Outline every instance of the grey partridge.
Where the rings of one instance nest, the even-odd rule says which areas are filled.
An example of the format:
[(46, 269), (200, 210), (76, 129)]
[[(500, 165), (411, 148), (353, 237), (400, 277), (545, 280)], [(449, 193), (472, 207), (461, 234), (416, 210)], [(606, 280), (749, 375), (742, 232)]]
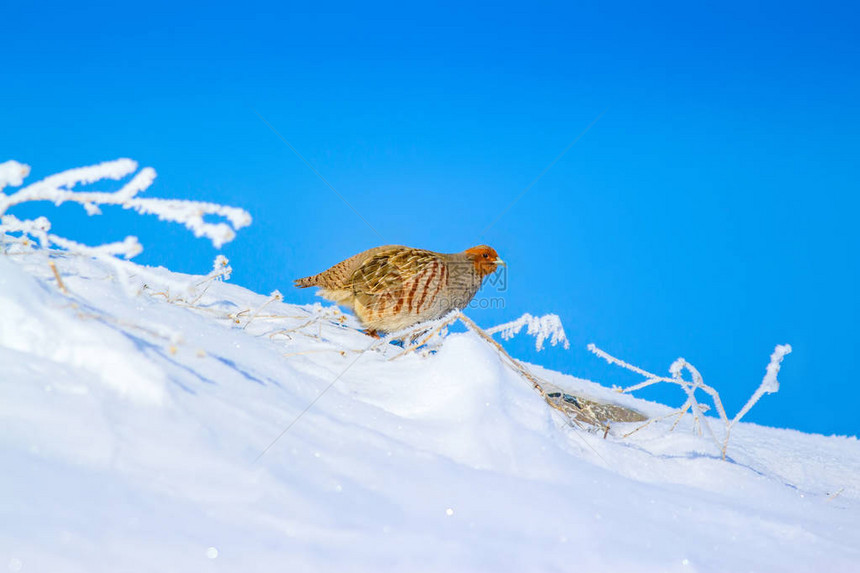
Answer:
[(319, 295), (336, 303), (350, 308), (370, 334), (396, 332), (422, 322), (442, 317), (453, 309), (466, 307), (480, 288), (484, 279), (495, 272), (498, 266), (504, 264), (494, 249), (485, 245), (476, 246), (459, 253), (448, 254), (396, 245), (387, 245), (373, 248), (353, 256), (318, 274), (296, 280), (295, 286), (301, 288), (320, 287)]

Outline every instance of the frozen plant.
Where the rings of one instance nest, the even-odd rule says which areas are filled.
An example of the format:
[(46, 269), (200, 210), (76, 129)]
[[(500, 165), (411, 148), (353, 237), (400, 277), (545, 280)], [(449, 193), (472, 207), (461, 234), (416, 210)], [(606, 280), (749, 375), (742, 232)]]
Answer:
[[(252, 217), (243, 209), (196, 201), (137, 197), (138, 193), (146, 190), (156, 178), (156, 171), (150, 167), (142, 168), (120, 190), (113, 192), (87, 191), (73, 191), (78, 184), (90, 184), (107, 179), (119, 180), (135, 172), (138, 166), (132, 159), (119, 159), (92, 166), (73, 169), (56, 174), (29, 185), (10, 195), (3, 194), (2, 189), (8, 186), (20, 186), (30, 171), (29, 166), (13, 161), (0, 164), (0, 232), (21, 232), (39, 240), (46, 247), (51, 244), (66, 248), (62, 241), (57, 241), (57, 236), (48, 234), (50, 223), (45, 217), (22, 221), (6, 213), (12, 207), (30, 201), (50, 201), (57, 205), (67, 202), (80, 203), (89, 215), (101, 214), (99, 205), (118, 205), (142, 214), (154, 214), (161, 220), (181, 223), (198, 237), (207, 237), (217, 249), (235, 237), (235, 231), (250, 224)], [(125, 248), (114, 253), (131, 258), (140, 252), (139, 242), (124, 240)], [(207, 223), (203, 218), (206, 214), (223, 217), (227, 222)], [(72, 248), (77, 248), (77, 243), (65, 242)]]
[[(697, 369), (682, 358), (678, 358), (669, 368), (671, 377), (658, 376), (610, 355), (593, 344), (589, 344), (588, 349), (611, 364), (615, 364), (644, 376), (644, 381), (626, 388), (616, 388), (619, 392), (628, 393), (661, 382), (679, 385), (687, 395), (687, 399), (679, 409), (664, 417), (677, 416), (673, 429), (688, 410), (692, 412), (696, 429), (700, 436), (704, 428), (720, 450), (724, 460), (732, 429), (764, 394), (777, 392), (779, 388), (777, 377), (784, 357), (792, 351), (790, 344), (777, 345), (771, 357), (761, 384), (742, 409), (731, 420), (727, 416), (718, 392), (712, 387), (705, 384), (701, 375)], [(719, 417), (723, 424), (723, 436), (717, 437), (703, 413), (710, 407), (697, 401), (695, 392), (700, 389), (711, 397)], [(627, 434), (628, 436), (656, 420), (653, 419)], [(689, 380), (682, 376), (685, 369), (691, 375)]]
[[(45, 216), (29, 220), (21, 220), (8, 213), (9, 209), (26, 202), (49, 201), (57, 205), (69, 202), (79, 203), (89, 215), (101, 214), (100, 205), (115, 205), (144, 214), (152, 214), (163, 220), (182, 224), (198, 237), (207, 237), (217, 249), (235, 237), (235, 231), (250, 224), (251, 216), (244, 209), (197, 201), (155, 198), (141, 198), (137, 195), (149, 188), (156, 176), (155, 170), (149, 166), (137, 171), (139, 165), (131, 159), (120, 159), (91, 166), (72, 169), (47, 177), (9, 194), (2, 192), (5, 187), (20, 187), (30, 172), (30, 167), (15, 161), (0, 162), (0, 243), (13, 242), (29, 247), (31, 237), (44, 248), (55, 246), (68, 252), (106, 261), (114, 267), (120, 280), (127, 285), (129, 270), (123, 267), (117, 257), (131, 258), (143, 251), (137, 237), (127, 237), (124, 241), (95, 246), (88, 246), (51, 233), (51, 223)], [(118, 191), (76, 191), (75, 187), (105, 180), (119, 180), (135, 173)], [(207, 278), (228, 277), (230, 272), (225, 259), (216, 260), (216, 269)], [(207, 222), (203, 219), (208, 215), (222, 218), (217, 222)]]
[(280, 291), (276, 289), (270, 294), (269, 298), (265, 301), (258, 307), (251, 312), (250, 316), (247, 321), (243, 326), (242, 329), (246, 329), (249, 324), (256, 318), (265, 307), (273, 302), (283, 302), (283, 296)]
[[(549, 314), (537, 317), (527, 313), (515, 320), (486, 329), (481, 329), (481, 333), (491, 340), (492, 334), (500, 334), (504, 340), (509, 340), (518, 334), (526, 327), (527, 334), (535, 337), (536, 341), (535, 346), (538, 351), (542, 350), (547, 339), (553, 347), (560, 344), (566, 349), (570, 347), (560, 319), (556, 314)], [(467, 323), (461, 311), (453, 310), (444, 316), (431, 321), (427, 321), (400, 331), (390, 333), (380, 340), (383, 344), (396, 340), (404, 340), (404, 351), (394, 358), (428, 344), (433, 338), (444, 337), (449, 326), (459, 320), (471, 329), (472, 321)], [(381, 345), (374, 345), (375, 349)]]
[[(184, 303), (193, 307), (206, 293), (212, 282), (225, 281), (229, 279), (233, 270), (224, 254), (220, 254), (215, 257), (213, 264), (213, 270), (206, 275), (189, 282), (170, 280), (156, 274), (148, 272), (143, 266), (136, 269), (136, 273), (149, 283), (160, 284), (163, 290), (153, 292), (150, 294), (163, 296), (169, 303)], [(145, 288), (151, 290), (148, 283)]]
[(569, 349), (569, 342), (564, 331), (560, 318), (554, 314), (549, 314), (537, 317), (527, 313), (516, 320), (489, 328), (485, 332), (490, 335), (499, 333), (504, 340), (509, 340), (519, 333), (523, 327), (527, 327), (527, 334), (535, 337), (536, 351), (542, 350), (544, 342), (548, 339), (553, 347), (561, 343), (565, 349)]

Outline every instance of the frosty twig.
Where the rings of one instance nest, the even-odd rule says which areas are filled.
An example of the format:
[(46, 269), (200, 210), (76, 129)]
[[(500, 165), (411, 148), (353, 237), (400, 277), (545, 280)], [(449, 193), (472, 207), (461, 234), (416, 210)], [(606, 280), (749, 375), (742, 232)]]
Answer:
[[(689, 409), (692, 413), (696, 430), (701, 436), (703, 426), (720, 451), (724, 460), (725, 458), (732, 428), (752, 407), (764, 394), (778, 392), (779, 385), (777, 377), (783, 357), (791, 352), (791, 345), (777, 345), (771, 357), (761, 384), (742, 409), (729, 421), (718, 392), (713, 388), (705, 384), (701, 375), (697, 369), (682, 358), (678, 358), (669, 368), (671, 377), (658, 376), (610, 355), (593, 344), (589, 344), (588, 349), (611, 364), (615, 364), (645, 377), (643, 382), (624, 388), (617, 388), (619, 392), (628, 393), (661, 382), (679, 385), (687, 395), (687, 399), (681, 407), (667, 416), (678, 415), (678, 419), (672, 429)], [(700, 389), (711, 397), (718, 415), (724, 426), (722, 439), (718, 438), (709, 425), (704, 414), (706, 406), (698, 402), (695, 396), (695, 391)], [(690, 373), (691, 380), (684, 379), (682, 374), (685, 369)], [(630, 432), (628, 436), (651, 422), (650, 421)]]
[[(130, 236), (121, 241), (95, 246), (88, 246), (51, 233), (51, 223), (44, 215), (31, 220), (21, 220), (7, 212), (13, 207), (32, 201), (49, 201), (57, 205), (69, 202), (79, 203), (90, 216), (101, 214), (100, 205), (114, 205), (133, 210), (141, 214), (155, 214), (159, 219), (182, 224), (198, 237), (207, 237), (217, 249), (235, 237), (235, 231), (250, 224), (252, 217), (243, 209), (196, 201), (154, 198), (144, 199), (136, 196), (150, 187), (156, 176), (156, 171), (148, 166), (138, 171), (138, 164), (130, 159), (119, 159), (90, 166), (67, 170), (26, 186), (9, 195), (1, 191), (7, 187), (19, 187), (30, 172), (29, 166), (11, 160), (0, 164), (0, 241), (29, 249), (32, 237), (44, 248), (56, 246), (69, 253), (99, 259), (111, 265), (121, 283), (129, 290), (128, 278), (132, 274), (142, 274), (123, 264), (117, 257), (130, 259), (144, 250), (137, 238)], [(118, 191), (79, 191), (75, 187), (107, 180), (119, 180), (134, 174)], [(229, 277), (230, 268), (224, 260), (216, 260), (215, 269), (205, 280)], [(223, 218), (221, 222), (205, 222), (204, 215)]]
[[(91, 166), (68, 170), (48, 177), (25, 187), (10, 195), (0, 194), (0, 217), (12, 207), (30, 201), (50, 201), (57, 205), (67, 202), (80, 203), (90, 216), (100, 214), (99, 205), (116, 205), (145, 214), (153, 214), (162, 220), (181, 223), (198, 237), (207, 237), (217, 249), (235, 237), (235, 231), (250, 224), (252, 217), (243, 209), (204, 202), (155, 198), (145, 199), (136, 197), (152, 184), (156, 176), (155, 170), (150, 167), (146, 167), (137, 172), (122, 188), (114, 192), (88, 191), (74, 191), (75, 187), (81, 184), (89, 184), (106, 179), (119, 180), (135, 172), (139, 164), (130, 159), (120, 159)], [(0, 190), (7, 185), (18, 186), (29, 172), (29, 166), (12, 161), (0, 164)], [(203, 218), (206, 214), (223, 218), (228, 222), (206, 223)]]
[(527, 313), (516, 320), (490, 328), (485, 331), (488, 335), (500, 333), (503, 339), (508, 340), (520, 332), (523, 327), (527, 327), (527, 334), (535, 336), (536, 340), (535, 345), (538, 351), (542, 350), (544, 343), (548, 337), (551, 345), (562, 344), (565, 349), (569, 349), (569, 343), (559, 317), (553, 313), (537, 317)]

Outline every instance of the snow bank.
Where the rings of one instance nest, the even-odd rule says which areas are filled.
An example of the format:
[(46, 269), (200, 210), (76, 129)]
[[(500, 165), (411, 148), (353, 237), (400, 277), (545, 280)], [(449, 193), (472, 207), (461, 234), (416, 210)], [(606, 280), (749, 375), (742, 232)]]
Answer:
[(46, 285), (40, 283), (5, 257), (0, 257), (0, 346), (28, 354), (38, 361), (50, 361), (66, 365), (81, 371), (81, 376), (98, 380), (122, 396), (144, 404), (161, 404), (166, 398), (164, 372), (137, 353), (133, 343), (122, 332), (99, 320), (76, 320), (74, 314), (86, 314), (86, 308), (71, 306), (67, 302), (65, 309), (53, 308)]
[[(473, 333), (449, 334), (435, 355), (402, 355), (396, 346), (363, 352), (372, 343), (349, 317), (319, 305), (295, 306), (214, 280), (203, 293), (165, 298), (166, 286), (191, 285), (207, 280), (129, 264), (150, 286), (135, 297), (112, 278), (109, 264), (79, 256), (33, 251), (25, 255), (0, 255), (0, 491), (4, 492), (0, 537), (0, 565), (25, 571), (439, 571), (769, 571), (850, 570), (860, 563), (860, 445), (855, 438), (825, 437), (740, 423), (734, 428), (730, 461), (723, 461), (713, 441), (656, 422), (625, 440), (619, 425), (606, 438), (573, 428)], [(617, 393), (590, 382), (530, 365), (552, 384), (590, 397), (610, 398), (655, 417), (669, 408)], [(49, 265), (55, 262), (68, 292), (60, 291)]]

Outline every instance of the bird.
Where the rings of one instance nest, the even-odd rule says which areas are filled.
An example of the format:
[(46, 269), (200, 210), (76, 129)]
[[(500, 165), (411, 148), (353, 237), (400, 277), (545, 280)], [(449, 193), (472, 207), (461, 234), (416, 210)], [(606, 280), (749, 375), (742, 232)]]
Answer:
[(375, 337), (409, 328), (419, 323), (440, 318), (455, 309), (465, 308), (477, 293), (486, 277), (494, 273), (500, 265), (507, 265), (492, 247), (485, 245), (476, 246), (459, 253), (450, 254), (398, 245), (387, 245), (369, 249), (347, 259), (318, 274), (298, 279), (294, 283), (297, 288), (319, 287), (318, 295), (351, 309), (368, 334)]

